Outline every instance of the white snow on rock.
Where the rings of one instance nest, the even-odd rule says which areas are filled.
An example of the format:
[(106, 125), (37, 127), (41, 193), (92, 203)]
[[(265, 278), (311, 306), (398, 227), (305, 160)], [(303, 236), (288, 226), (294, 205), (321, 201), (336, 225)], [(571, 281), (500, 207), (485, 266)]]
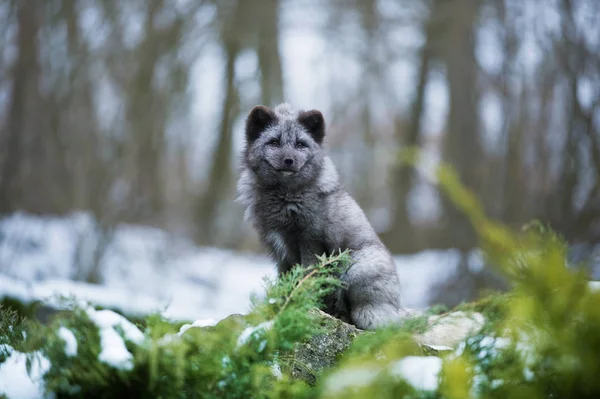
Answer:
[(435, 391), (438, 387), (439, 381), (439, 377), (442, 367), (442, 359), (434, 356), (408, 356), (393, 364), (391, 371), (392, 374), (403, 378), (416, 389), (430, 391)]
[(204, 327), (213, 326), (217, 324), (219, 320), (211, 319), (200, 319), (202, 320), (197, 320), (191, 324), (186, 324), (181, 326), (179, 332), (175, 334), (166, 334), (157, 342), (161, 345), (168, 345), (179, 340), (182, 335), (187, 331), (192, 328), (200, 328)]
[(238, 338), (237, 345), (239, 347), (245, 345), (249, 340), (253, 334), (259, 331), (269, 331), (273, 324), (273, 320), (267, 321), (262, 323), (257, 326), (253, 327), (248, 327), (244, 330), (242, 332)]
[(78, 347), (76, 338), (73, 332), (67, 328), (62, 325), (57, 332), (58, 336), (65, 342), (65, 354), (70, 357), (77, 356)]
[(202, 320), (197, 320), (191, 324), (186, 324), (182, 326), (181, 327), (177, 335), (180, 336), (184, 333), (191, 328), (200, 328), (204, 327), (213, 326), (217, 324), (219, 320), (211, 319), (200, 319)]
[(38, 399), (44, 397), (44, 384), (42, 379), (44, 374), (49, 370), (50, 366), (49, 360), (38, 352), (28, 355), (32, 357), (31, 368), (29, 375), (26, 368), (27, 354), (16, 351), (12, 351), (11, 355), (0, 365), (0, 395), (4, 395), (10, 399)]
[(455, 347), (459, 345), (461, 341), (480, 330), (485, 325), (485, 317), (479, 313), (468, 313), (461, 311), (457, 311), (441, 315), (433, 315), (428, 318), (428, 329), (422, 334), (415, 335), (415, 340), (420, 343), (428, 346)]

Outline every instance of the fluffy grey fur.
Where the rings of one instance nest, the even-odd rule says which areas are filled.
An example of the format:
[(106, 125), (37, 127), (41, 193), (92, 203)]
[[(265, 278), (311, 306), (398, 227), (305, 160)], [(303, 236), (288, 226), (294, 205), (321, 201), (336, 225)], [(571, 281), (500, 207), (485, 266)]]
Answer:
[(399, 320), (408, 313), (400, 305), (399, 281), (391, 255), (376, 234), (360, 207), (340, 185), (336, 169), (324, 150), (325, 122), (320, 111), (295, 112), (288, 104), (282, 104), (273, 109), (257, 105), (246, 119), (246, 144), (238, 186), (238, 199), (246, 207), (246, 218), (251, 221), (276, 260), (279, 274), (283, 274), (296, 264), (308, 266), (316, 263), (316, 255), (350, 249), (353, 262), (347, 272), (341, 276), (347, 287), (327, 303), (327, 311), (335, 316), (348, 319), (359, 328), (371, 329)]

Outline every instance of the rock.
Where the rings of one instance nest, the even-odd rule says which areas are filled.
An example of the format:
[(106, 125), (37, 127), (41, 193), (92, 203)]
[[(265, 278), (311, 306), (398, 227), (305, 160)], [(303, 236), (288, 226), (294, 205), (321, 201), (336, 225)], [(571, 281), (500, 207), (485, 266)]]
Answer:
[[(352, 325), (337, 319), (319, 310), (315, 310), (319, 317), (320, 323), (324, 328), (325, 332), (314, 336), (306, 342), (297, 344), (290, 359), (285, 359), (290, 367), (290, 375), (296, 379), (301, 379), (314, 386), (321, 372), (333, 366), (339, 361), (339, 357), (352, 343), (358, 335), (372, 333), (367, 331), (361, 330)], [(443, 351), (452, 350), (469, 335), (479, 330), (485, 322), (484, 316), (478, 313), (469, 314), (465, 312), (453, 312), (442, 315), (429, 316), (428, 321), (428, 329), (423, 333), (414, 335), (414, 340), (422, 346), (425, 355), (436, 355)]]
[(346, 349), (347, 349), (356, 337), (365, 332), (351, 325), (333, 317), (315, 308), (314, 312), (318, 313), (321, 326), (325, 328), (325, 333), (316, 335), (304, 343), (296, 345), (289, 363), (291, 367), (290, 372), (291, 376), (296, 379), (301, 379), (312, 385), (316, 383), (318, 375), (324, 370), (333, 366), (338, 360), (339, 355)]
[(442, 315), (433, 315), (428, 318), (428, 329), (424, 333), (415, 335), (414, 340), (421, 344), (437, 350), (446, 350), (454, 348), (463, 340), (470, 335), (480, 330), (485, 325), (485, 319), (483, 315), (479, 313), (474, 313), (470, 314), (460, 311), (447, 313)]
[(219, 321), (216, 325), (218, 327), (228, 326), (229, 328), (233, 328), (241, 330), (246, 327), (247, 322), (246, 321), (246, 316), (241, 314), (232, 314), (227, 317)]

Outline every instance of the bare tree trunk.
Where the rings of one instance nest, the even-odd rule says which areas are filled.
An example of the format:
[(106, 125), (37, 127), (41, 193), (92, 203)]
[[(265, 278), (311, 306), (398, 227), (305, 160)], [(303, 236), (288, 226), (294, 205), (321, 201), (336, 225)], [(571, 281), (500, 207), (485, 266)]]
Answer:
[(72, 65), (69, 76), (70, 91), (64, 101), (65, 110), (54, 111), (60, 114), (62, 123), (57, 134), (57, 153), (54, 155), (63, 160), (63, 166), (70, 185), (65, 191), (66, 197), (71, 206), (83, 209), (89, 209), (99, 218), (103, 217), (103, 211), (107, 205), (107, 193), (110, 188), (112, 166), (105, 165), (100, 158), (99, 151), (101, 144), (95, 110), (95, 106), (92, 96), (94, 82), (89, 75), (90, 66), (86, 41), (81, 39), (81, 34), (78, 27), (80, 23), (80, 12), (75, 1), (69, 1), (64, 3), (64, 13), (66, 21), (69, 56)]
[(360, 55), (364, 77), (361, 81), (359, 87), (362, 94), (359, 100), (359, 108), (360, 118), (355, 141), (362, 144), (361, 156), (353, 161), (357, 177), (352, 191), (358, 203), (367, 211), (372, 208), (374, 199), (373, 192), (376, 192), (376, 184), (372, 178), (375, 153), (377, 147), (372, 109), (373, 92), (377, 89), (377, 79), (382, 72), (378, 64), (376, 51), (378, 20), (377, 4), (375, 0), (362, 0), (356, 3), (365, 37), (365, 48)]
[(27, 133), (27, 121), (30, 117), (27, 105), (33, 93), (37, 92), (38, 54), (37, 38), (39, 27), (37, 15), (36, 0), (21, 0), (19, 3), (17, 21), (17, 41), (18, 55), (13, 71), (13, 83), (8, 114), (8, 120), (6, 128), (6, 152), (4, 161), (0, 168), (0, 214), (8, 213), (15, 210), (18, 205), (19, 190), (20, 166), (23, 154), (22, 149), (23, 137)]
[[(508, 146), (505, 161), (506, 178), (504, 184), (504, 192), (503, 221), (514, 227), (518, 227), (522, 220), (524, 204), (522, 180), (523, 180), (523, 158), (524, 134), (526, 129), (524, 110), (518, 110), (518, 115), (512, 126), (508, 132)], [(522, 105), (526, 103), (526, 95), (522, 92), (518, 104)]]
[[(479, 165), (482, 155), (478, 127), (478, 119), (477, 66), (474, 53), (475, 49), (474, 29), (478, 10), (479, 0), (437, 0), (434, 4), (434, 16), (445, 29), (437, 32), (440, 38), (438, 50), (446, 67), (446, 75), (449, 92), (449, 110), (442, 152), (443, 160), (453, 166), (464, 184), (472, 190), (477, 190)], [(441, 301), (455, 291), (460, 292), (463, 298), (472, 298), (477, 296), (478, 286), (476, 276), (470, 271), (468, 261), (468, 252), (477, 245), (475, 233), (466, 216), (459, 211), (447, 198), (442, 197), (443, 211), (439, 239), (437, 244), (442, 247), (452, 247), (460, 249), (460, 259), (457, 270), (453, 278), (447, 280), (432, 292), (435, 302)]]
[[(477, 67), (474, 53), (475, 49), (474, 28), (479, 2), (475, 0), (454, 1), (438, 0), (435, 5), (446, 19), (448, 29), (445, 33), (443, 56), (445, 61), (449, 94), (449, 113), (446, 128), (446, 136), (444, 142), (443, 159), (454, 167), (467, 187), (477, 191), (481, 157), (481, 146), (478, 131), (479, 124), (478, 112)], [(447, 245), (466, 250), (476, 245), (474, 231), (466, 217), (456, 209), (454, 205), (444, 199), (444, 215), (442, 225), (442, 236)]]
[[(550, 219), (554, 227), (572, 241), (594, 241), (600, 238), (600, 134), (594, 122), (594, 115), (600, 107), (600, 97), (596, 91), (589, 111), (584, 110), (578, 96), (579, 79), (590, 79), (590, 65), (600, 65), (600, 58), (596, 52), (591, 52), (587, 49), (575, 18), (576, 8), (571, 0), (562, 0), (559, 4), (561, 8), (561, 18), (562, 40), (554, 45), (555, 56), (567, 81), (567, 135), (562, 165), (554, 193), (554, 198)], [(579, 198), (581, 186), (591, 186), (586, 198)], [(597, 76), (597, 68), (592, 76)]]
[(167, 112), (160, 100), (160, 95), (154, 87), (154, 83), (156, 72), (160, 58), (172, 43), (165, 42), (166, 38), (154, 22), (160, 10), (165, 4), (164, 0), (149, 0), (144, 31), (144, 38), (137, 51), (137, 69), (129, 90), (127, 104), (132, 133), (131, 151), (134, 156), (134, 165), (133, 188), (134, 201), (139, 203), (140, 216), (143, 220), (155, 220), (160, 217), (163, 208), (162, 167), (162, 154), (165, 144), (164, 136), (166, 127)]
[(279, 50), (279, 12), (280, 0), (262, 0), (253, 5), (260, 6), (262, 21), (257, 27), (259, 40), (257, 48), (257, 52), (261, 77), (261, 103), (267, 106), (273, 106), (283, 102), (283, 82), (280, 51)]
[[(197, 230), (196, 241), (205, 244), (225, 243), (235, 236), (235, 232), (218, 232), (217, 222), (223, 215), (221, 205), (230, 201), (233, 184), (232, 158), (233, 124), (240, 111), (239, 94), (235, 84), (235, 63), (240, 51), (245, 47), (250, 47), (256, 50), (261, 76), (261, 103), (272, 107), (283, 100), (283, 82), (281, 60), (279, 49), (279, 10), (280, 0), (262, 0), (254, 2), (239, 0), (228, 4), (232, 7), (223, 7), (224, 19), (221, 38), (225, 52), (225, 94), (221, 110), (221, 122), (218, 139), (203, 195), (196, 205)], [(261, 20), (260, 24), (249, 23), (253, 17)]]
[(232, 127), (235, 117), (239, 111), (239, 103), (237, 90), (234, 84), (235, 63), (238, 53), (237, 43), (228, 43), (226, 50), (225, 81), (226, 86), (225, 95), (221, 109), (222, 117), (217, 146), (209, 174), (205, 192), (198, 205), (197, 214), (198, 225), (197, 242), (205, 244), (214, 244), (214, 240), (217, 236), (216, 231), (216, 222), (220, 215), (218, 211), (220, 205), (231, 187), (232, 175), (231, 165), (232, 145)]
[[(415, 249), (417, 244), (414, 238), (414, 234), (409, 233), (415, 229), (411, 224), (408, 212), (408, 200), (410, 192), (414, 185), (415, 181), (415, 175), (413, 167), (404, 165), (400, 165), (395, 168), (393, 184), (393, 197), (396, 204), (392, 228), (389, 233), (382, 237), (393, 252), (406, 252)], [(418, 71), (418, 80), (415, 95), (411, 109), (410, 124), (405, 137), (397, 137), (403, 147), (412, 147), (418, 144), (421, 131), (421, 123), (424, 109), (425, 99), (425, 91), (427, 84), (431, 54), (428, 43), (425, 43), (420, 55)], [(400, 130), (397, 126), (397, 135)], [(428, 36), (427, 41), (432, 40)]]

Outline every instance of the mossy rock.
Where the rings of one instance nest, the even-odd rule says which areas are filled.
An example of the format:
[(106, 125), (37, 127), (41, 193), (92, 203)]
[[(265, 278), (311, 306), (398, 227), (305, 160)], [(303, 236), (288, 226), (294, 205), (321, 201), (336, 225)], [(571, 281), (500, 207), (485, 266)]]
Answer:
[(317, 314), (319, 322), (324, 332), (313, 336), (307, 342), (296, 344), (293, 353), (283, 359), (289, 368), (289, 374), (295, 379), (300, 379), (305, 381), (311, 385), (315, 385), (319, 376), (323, 371), (332, 367), (338, 362), (340, 356), (352, 343), (357, 336), (366, 333), (370, 333), (359, 329), (352, 325), (331, 316), (319, 310), (316, 309), (312, 311)]
[[(317, 319), (324, 332), (312, 336), (308, 341), (296, 344), (292, 353), (281, 358), (284, 367), (292, 378), (302, 380), (311, 385), (316, 385), (319, 377), (324, 371), (330, 369), (340, 362), (344, 353), (359, 335), (368, 334), (374, 334), (374, 332), (361, 330), (352, 325), (331, 316), (319, 310), (314, 309)], [(462, 312), (450, 312), (444, 315), (432, 316), (423, 333), (412, 333), (421, 356), (438, 356), (440, 352), (449, 350), (475, 329), (481, 328), (482, 322), (473, 322), (470, 314)], [(483, 319), (481, 314), (472, 314)], [(426, 338), (434, 339), (430, 344)]]

